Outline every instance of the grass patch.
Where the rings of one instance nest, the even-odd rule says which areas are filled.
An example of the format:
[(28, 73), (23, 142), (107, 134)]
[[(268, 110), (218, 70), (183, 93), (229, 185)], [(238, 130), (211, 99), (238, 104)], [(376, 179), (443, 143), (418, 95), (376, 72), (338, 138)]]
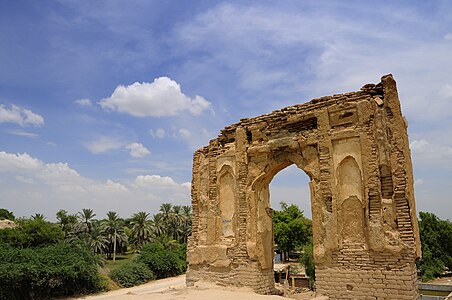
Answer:
[(118, 255), (116, 256), (116, 260), (114, 263), (113, 260), (106, 260), (105, 262), (104, 269), (106, 269), (107, 273), (116, 269), (126, 263), (133, 260), (133, 258), (137, 255), (134, 253), (129, 253), (122, 255)]

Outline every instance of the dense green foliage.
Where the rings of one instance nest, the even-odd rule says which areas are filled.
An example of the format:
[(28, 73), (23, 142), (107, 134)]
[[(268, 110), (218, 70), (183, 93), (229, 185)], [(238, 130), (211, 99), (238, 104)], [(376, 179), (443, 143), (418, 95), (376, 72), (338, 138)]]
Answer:
[(8, 210), (4, 208), (0, 208), (0, 220), (8, 219), (9, 220), (15, 220), (15, 217), (13, 213)]
[(304, 266), (305, 270), (307, 276), (309, 276), (310, 286), (312, 287), (314, 283), (315, 279), (315, 264), (313, 254), (313, 246), (312, 242), (309, 243), (303, 246), (302, 254), (300, 258), (300, 263)]
[(7, 299), (11, 300), (20, 299), (47, 299), (59, 296), (90, 293), (104, 289), (98, 272), (96, 259), (92, 253), (82, 248), (75, 250), (73, 246), (63, 243), (59, 244), (40, 248), (18, 249), (6, 244), (0, 244), (0, 299)]
[(418, 263), (418, 267), (421, 272), (422, 280), (426, 281), (442, 274), (446, 267), (452, 270), (452, 223), (448, 220), (442, 220), (433, 214), (426, 212), (419, 212), (419, 227), (422, 246), (422, 259)]
[(110, 278), (112, 279), (123, 287), (129, 287), (141, 284), (146, 282), (155, 278), (154, 274), (152, 272), (147, 265), (142, 262), (137, 261), (133, 260), (125, 263), (119, 267), (109, 273)]
[[(152, 217), (146, 212), (140, 212), (125, 220), (115, 212), (108, 212), (106, 219), (98, 220), (93, 210), (85, 208), (77, 214), (70, 214), (63, 209), (56, 213), (57, 223), (47, 222), (45, 215), (37, 213), (30, 218), (15, 220), (17, 227), (0, 229), (0, 299), (45, 299), (57, 296), (93, 292), (99, 290), (102, 285), (98, 270), (98, 264), (105, 259), (112, 260), (109, 268), (111, 278), (123, 286), (132, 286), (156, 278), (163, 278), (180, 274), (186, 271), (186, 242), (191, 230), (191, 208), (187, 206), (174, 206), (166, 202), (160, 208), (160, 212)], [(128, 252), (138, 253), (134, 259), (124, 264), (115, 265), (116, 253), (124, 254)], [(4, 218), (14, 219), (14, 214), (3, 208), (0, 212)], [(3, 256), (16, 258), (3, 259)]]
[(28, 219), (19, 219), (17, 222), (19, 226), (11, 228), (0, 229), (0, 242), (8, 243), (12, 246), (21, 248), (38, 247), (50, 245), (54, 244), (64, 239), (64, 234), (61, 228), (57, 225), (46, 221), (41, 217)]
[(288, 205), (281, 201), (281, 211), (276, 210), (273, 212), (274, 234), (274, 238), (275, 242), (280, 249), (282, 254), (282, 260), (284, 261), (286, 256), (285, 253), (298, 249), (299, 249), (312, 240), (312, 224), (311, 220), (305, 217), (297, 205)]
[[(185, 251), (183, 251), (179, 248), (172, 250), (164, 247), (161, 243), (156, 242), (154, 243), (149, 243), (144, 246), (143, 247), (140, 254), (137, 258), (137, 261), (141, 262), (148, 266), (149, 269), (155, 274), (157, 278), (164, 278), (178, 275), (183, 273), (186, 269), (187, 264), (184, 255)], [(181, 248), (185, 249), (184, 247)]]

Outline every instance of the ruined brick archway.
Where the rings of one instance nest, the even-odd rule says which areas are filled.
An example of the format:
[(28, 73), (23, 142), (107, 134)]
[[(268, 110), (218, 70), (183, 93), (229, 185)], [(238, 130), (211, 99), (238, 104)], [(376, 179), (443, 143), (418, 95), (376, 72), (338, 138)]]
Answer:
[(420, 257), (420, 245), (414, 199), (412, 167), (407, 132), (407, 124), (401, 113), (395, 82), (391, 75), (386, 75), (378, 85), (368, 84), (357, 92), (314, 99), (307, 103), (289, 107), (255, 118), (245, 119), (222, 130), (221, 135), (207, 146), (194, 153), (192, 190), (193, 228), (188, 250), (189, 268), (187, 275), (187, 285), (203, 279), (225, 285), (249, 286), (259, 293), (271, 293), (274, 288), (273, 263), (273, 231), (269, 195), (269, 183), (277, 172), (294, 163), (310, 177), (311, 201), (313, 224), (314, 255), (316, 262), (317, 290), (333, 299), (415, 299), (417, 295), (415, 260)]

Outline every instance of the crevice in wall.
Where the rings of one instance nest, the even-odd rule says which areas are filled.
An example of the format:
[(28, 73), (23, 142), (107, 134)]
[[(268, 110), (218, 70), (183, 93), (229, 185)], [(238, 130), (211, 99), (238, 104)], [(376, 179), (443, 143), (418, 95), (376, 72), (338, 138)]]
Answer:
[(390, 168), (386, 165), (381, 165), (379, 169), (381, 171), (380, 172), (381, 194), (383, 198), (387, 199), (391, 199), (393, 195), (394, 191), (393, 190), (393, 183), (392, 174)]

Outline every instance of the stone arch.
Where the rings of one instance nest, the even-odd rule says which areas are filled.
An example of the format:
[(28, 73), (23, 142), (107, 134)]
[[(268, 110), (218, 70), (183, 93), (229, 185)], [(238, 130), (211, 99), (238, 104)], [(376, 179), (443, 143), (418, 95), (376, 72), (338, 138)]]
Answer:
[(312, 177), (304, 170), (308, 164), (308, 160), (298, 153), (286, 151), (281, 153), (277, 152), (271, 159), (266, 160), (267, 162), (263, 168), (264, 172), (252, 179), (251, 188), (251, 196), (250, 203), (256, 203), (256, 208), (253, 212), (257, 221), (248, 223), (248, 235), (253, 245), (257, 245), (257, 249), (247, 250), (250, 252), (262, 253), (256, 257), (260, 265), (264, 269), (273, 269), (274, 247), (274, 239), (272, 217), (272, 211), (270, 203), (270, 192), (269, 185), (273, 178), (282, 170), (293, 164), (295, 164), (301, 171), (306, 173), (312, 181)]
[[(274, 292), (272, 212), (269, 201), (269, 183), (278, 172), (294, 163), (310, 177), (311, 205), (313, 229), (314, 256), (316, 263), (316, 289), (332, 299), (359, 299), (372, 295), (384, 299), (398, 298), (415, 299), (417, 295), (415, 260), (421, 256), (414, 198), (412, 169), (405, 122), (401, 113), (395, 82), (391, 75), (386, 75), (377, 85), (369, 84), (357, 92), (314, 99), (307, 103), (284, 108), (256, 118), (244, 119), (223, 129), (219, 137), (210, 141), (209, 145), (196, 151), (194, 155), (192, 189), (193, 229), (188, 246), (189, 268), (187, 274), (188, 286), (199, 280), (211, 281), (225, 285), (250, 286), (257, 292), (265, 294)], [(392, 284), (392, 278), (403, 278), (403, 290)]]

